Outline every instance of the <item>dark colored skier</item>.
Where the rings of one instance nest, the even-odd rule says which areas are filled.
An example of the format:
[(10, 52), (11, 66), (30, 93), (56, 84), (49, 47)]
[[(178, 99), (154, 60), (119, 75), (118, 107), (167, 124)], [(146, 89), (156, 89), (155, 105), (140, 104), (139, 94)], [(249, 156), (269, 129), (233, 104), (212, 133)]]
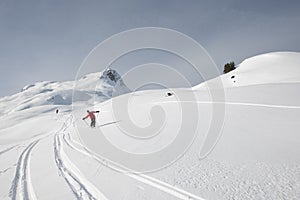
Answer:
[(94, 114), (95, 113), (99, 113), (99, 111), (91, 111), (87, 110), (87, 114), (88, 113), (86, 117), (83, 118), (83, 120), (87, 119), (89, 117), (91, 120), (91, 124), (90, 125), (91, 127), (95, 127), (96, 122), (96, 118)]

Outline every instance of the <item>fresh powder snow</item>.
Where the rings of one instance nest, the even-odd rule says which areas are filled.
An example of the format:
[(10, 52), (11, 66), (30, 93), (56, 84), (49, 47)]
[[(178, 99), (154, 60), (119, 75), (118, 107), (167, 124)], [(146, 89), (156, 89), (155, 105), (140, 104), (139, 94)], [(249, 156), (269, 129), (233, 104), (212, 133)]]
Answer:
[[(0, 98), (0, 199), (117, 199), (132, 200), (165, 199), (300, 199), (300, 92), (300, 53), (292, 52), (273, 52), (249, 58), (238, 65), (237, 69), (191, 88), (172, 88), (174, 95), (167, 96), (168, 90), (151, 90), (131, 92), (117, 72), (111, 69), (86, 75), (77, 81), (57, 82), (44, 81), (26, 86), (17, 94)], [(118, 162), (118, 156), (109, 159), (105, 157), (104, 139), (129, 154), (149, 154), (163, 149), (176, 140), (181, 120), (192, 121), (187, 116), (181, 114), (181, 105), (189, 107), (191, 103), (198, 108), (198, 127), (190, 146), (177, 158), (164, 167), (145, 173), (131, 173), (122, 169)], [(130, 120), (142, 129), (147, 128), (154, 122), (162, 122), (163, 131), (158, 135), (153, 134), (143, 140), (138, 140), (129, 133), (124, 133), (119, 127), (127, 127)], [(221, 131), (214, 143), (207, 140), (213, 114), (213, 105), (225, 105), (225, 113)], [(85, 116), (87, 109), (98, 110), (96, 128), (92, 129), (81, 118)], [(210, 90), (224, 90), (225, 98), (223, 102), (212, 101)], [(179, 102), (177, 96), (184, 96), (189, 93), (195, 93), (195, 100)], [(126, 108), (113, 106), (124, 99), (131, 99)], [(115, 115), (124, 109), (128, 109), (129, 116)], [(137, 161), (128, 167), (148, 167)], [(225, 88), (218, 88), (220, 79)], [(186, 128), (186, 135), (192, 130)], [(208, 151), (205, 147), (214, 147)], [(181, 119), (182, 115), (188, 119)], [(164, 111), (162, 116), (161, 111), (157, 107)]]

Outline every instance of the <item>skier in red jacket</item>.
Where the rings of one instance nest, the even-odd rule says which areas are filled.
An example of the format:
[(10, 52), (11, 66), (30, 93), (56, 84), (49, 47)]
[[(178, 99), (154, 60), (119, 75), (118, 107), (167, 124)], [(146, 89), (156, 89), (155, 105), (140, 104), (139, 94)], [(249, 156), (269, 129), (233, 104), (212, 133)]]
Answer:
[(96, 118), (94, 114), (95, 113), (99, 113), (99, 111), (91, 111), (87, 110), (87, 114), (88, 112), (87, 116), (82, 119), (85, 120), (86, 118), (90, 117), (91, 121), (91, 122), (90, 126), (93, 127), (95, 127), (96, 119)]

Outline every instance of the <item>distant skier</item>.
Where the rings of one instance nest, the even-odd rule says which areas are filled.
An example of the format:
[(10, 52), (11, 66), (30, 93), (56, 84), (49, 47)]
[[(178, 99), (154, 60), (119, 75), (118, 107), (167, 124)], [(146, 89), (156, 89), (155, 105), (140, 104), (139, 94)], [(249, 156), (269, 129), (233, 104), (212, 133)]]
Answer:
[(86, 117), (83, 118), (83, 120), (87, 119), (89, 117), (91, 120), (91, 124), (90, 125), (91, 127), (95, 127), (96, 122), (96, 118), (94, 114), (95, 113), (99, 113), (99, 111), (91, 111), (87, 110), (87, 114), (88, 113)]
[(60, 113), (59, 112), (58, 108), (57, 110), (56, 108), (56, 114)]

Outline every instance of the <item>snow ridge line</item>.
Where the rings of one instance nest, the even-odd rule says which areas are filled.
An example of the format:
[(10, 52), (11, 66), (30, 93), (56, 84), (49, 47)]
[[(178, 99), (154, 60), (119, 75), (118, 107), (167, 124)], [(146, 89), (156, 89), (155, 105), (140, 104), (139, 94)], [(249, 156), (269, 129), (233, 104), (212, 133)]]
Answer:
[[(171, 195), (184, 200), (204, 200), (204, 199), (198, 196), (178, 188), (173, 186), (169, 184), (148, 176), (141, 174), (128, 173), (124, 173), (124, 175), (128, 176), (134, 179), (156, 188), (165, 192)], [(127, 170), (122, 170), (120, 166), (118, 166), (115, 164), (104, 159), (101, 159), (92, 153), (81, 144), (77, 142), (72, 140), (70, 134), (68, 134), (68, 138), (64, 136), (64, 139), (68, 146), (77, 151), (94, 159), (95, 161), (112, 169), (119, 172), (125, 171)], [(80, 146), (80, 148), (76, 147), (72, 144), (70, 143), (73, 143)]]
[(4, 150), (0, 151), (0, 155), (5, 153), (19, 146), (17, 145), (10, 147)]
[(54, 147), (55, 161), (60, 173), (64, 178), (71, 190), (78, 200), (86, 199), (89, 200), (107, 199), (98, 189), (87, 180), (69, 159), (63, 150), (61, 141), (60, 136), (56, 133), (54, 140)]
[(31, 152), (34, 147), (39, 141), (40, 140), (36, 140), (28, 145), (24, 151), (21, 154), (18, 160), (15, 176), (13, 181), (11, 187), (9, 195), (10, 196), (12, 200), (21, 199), (36, 199), (36, 197), (31, 183), (30, 174), (30, 169), (29, 164), (30, 166), (30, 160)]

